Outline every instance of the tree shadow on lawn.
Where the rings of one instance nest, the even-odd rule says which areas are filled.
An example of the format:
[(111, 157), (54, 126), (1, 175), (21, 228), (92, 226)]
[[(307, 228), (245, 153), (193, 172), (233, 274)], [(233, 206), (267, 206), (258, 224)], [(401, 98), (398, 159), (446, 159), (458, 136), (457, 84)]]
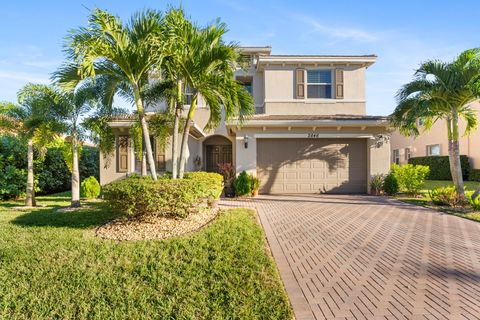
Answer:
[(52, 208), (34, 209), (19, 216), (12, 220), (11, 224), (27, 227), (58, 227), (80, 229), (85, 229), (102, 225), (103, 224), (118, 217), (119, 215), (108, 208), (106, 204), (102, 203), (88, 203), (86, 207), (73, 211), (59, 212), (58, 208), (65, 206), (56, 206)]

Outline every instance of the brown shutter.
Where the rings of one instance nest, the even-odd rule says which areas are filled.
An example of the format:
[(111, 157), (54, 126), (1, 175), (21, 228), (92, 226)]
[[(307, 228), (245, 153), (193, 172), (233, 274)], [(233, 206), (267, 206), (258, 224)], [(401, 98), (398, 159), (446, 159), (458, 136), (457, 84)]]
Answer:
[(335, 69), (335, 93), (336, 99), (343, 99), (344, 97), (344, 70), (342, 69)]
[(155, 168), (159, 171), (165, 171), (166, 169), (165, 157), (165, 153), (163, 147), (162, 149), (160, 143), (157, 138), (156, 140), (155, 138), (156, 144), (155, 148), (156, 154), (156, 164), (157, 168)]
[(305, 70), (303, 69), (296, 69), (296, 99), (304, 99), (305, 97)]
[(117, 141), (117, 171), (120, 172), (128, 172), (128, 162), (129, 158), (128, 149), (128, 136), (118, 136)]

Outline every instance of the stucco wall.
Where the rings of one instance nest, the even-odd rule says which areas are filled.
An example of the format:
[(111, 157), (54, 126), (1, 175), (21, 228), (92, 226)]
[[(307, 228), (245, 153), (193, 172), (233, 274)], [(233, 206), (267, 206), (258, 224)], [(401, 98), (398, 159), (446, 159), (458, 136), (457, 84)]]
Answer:
[[(448, 155), (448, 143), (447, 130), (445, 121), (437, 121), (429, 131), (423, 132), (416, 138), (403, 136), (397, 131), (393, 132), (391, 138), (391, 149), (392, 153), (390, 161), (393, 162), (393, 150), (398, 149), (400, 152), (400, 163), (404, 164), (408, 162), (405, 158), (405, 148), (410, 148), (412, 157), (427, 156), (427, 145), (440, 144), (440, 149), (441, 155)], [(478, 129), (469, 136), (463, 136), (460, 139), (460, 154), (470, 156), (472, 166), (475, 168), (480, 168), (480, 130)], [(473, 106), (477, 111), (478, 116), (480, 117), (480, 103), (476, 102)], [(465, 124), (462, 120), (460, 123), (460, 129), (462, 136), (465, 128)]]

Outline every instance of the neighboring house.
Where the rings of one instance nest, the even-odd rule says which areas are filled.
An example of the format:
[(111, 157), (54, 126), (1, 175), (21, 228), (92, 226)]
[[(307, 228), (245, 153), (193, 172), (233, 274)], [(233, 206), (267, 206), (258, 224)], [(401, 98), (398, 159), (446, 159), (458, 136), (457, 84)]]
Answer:
[[(187, 171), (197, 170), (216, 171), (219, 163), (234, 163), (237, 174), (244, 170), (259, 177), (261, 181), (260, 193), (367, 193), (371, 174), (388, 173), (390, 166), (390, 147), (388, 139), (382, 139), (388, 130), (388, 119), (384, 116), (366, 116), (365, 83), (365, 71), (377, 60), (375, 55), (349, 56), (271, 55), (271, 47), (242, 47), (242, 53), (251, 57), (249, 69), (236, 71), (236, 79), (244, 84), (254, 97), (256, 114), (243, 123), (233, 120), (223, 122), (215, 132), (203, 132), (209, 116), (208, 106), (203, 101), (199, 101), (188, 147)], [(118, 143), (114, 159), (101, 159), (101, 185), (140, 170), (140, 163), (135, 159), (132, 144), (128, 136), (128, 130), (131, 120), (127, 118), (119, 118), (109, 123), (115, 130)], [(158, 171), (171, 170), (171, 145), (164, 150), (155, 149)], [(106, 160), (112, 165), (105, 169)], [(156, 106), (160, 110), (166, 106)]]
[[(397, 130), (392, 133), (391, 138), (391, 148), (392, 152), (391, 163), (404, 164), (408, 163), (408, 159), (412, 157), (431, 156), (435, 156), (439, 155), (444, 156), (448, 156), (448, 142), (447, 129), (445, 121), (439, 120), (432, 127), (429, 131), (423, 132), (416, 138), (403, 136)], [(460, 142), (460, 155), (466, 155), (470, 158), (470, 162), (473, 168), (480, 169), (480, 129), (473, 132), (468, 136), (463, 136), (465, 128), (465, 123), (460, 121), (460, 131), (461, 135)], [(480, 110), (480, 102), (474, 102), (473, 106), (477, 111), (477, 115)], [(422, 122), (418, 124), (422, 127)]]

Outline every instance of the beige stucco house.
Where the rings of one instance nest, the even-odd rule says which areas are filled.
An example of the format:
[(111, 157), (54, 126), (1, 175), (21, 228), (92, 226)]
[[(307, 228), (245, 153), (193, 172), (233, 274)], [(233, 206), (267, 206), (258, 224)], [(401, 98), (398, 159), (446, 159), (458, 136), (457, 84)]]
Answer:
[[(390, 164), (390, 147), (388, 139), (384, 139), (388, 129), (387, 117), (366, 115), (365, 72), (377, 60), (375, 55), (351, 56), (271, 55), (271, 47), (243, 47), (241, 51), (251, 59), (248, 70), (238, 70), (235, 77), (253, 94), (257, 114), (242, 123), (232, 119), (225, 121), (214, 132), (205, 132), (203, 129), (209, 117), (208, 107), (203, 101), (199, 101), (188, 147), (187, 171), (197, 170), (216, 171), (219, 163), (232, 163), (236, 168), (237, 174), (244, 170), (259, 177), (261, 181), (260, 193), (365, 193), (369, 191), (368, 183), (372, 174), (389, 172)], [(132, 120), (119, 118), (110, 122), (119, 143), (112, 158), (101, 157), (101, 185), (139, 171), (141, 165), (135, 158), (132, 144), (127, 133)], [(171, 170), (171, 144), (164, 150), (154, 148), (158, 171)], [(166, 106), (159, 105), (147, 111), (153, 112)]]
[[(444, 156), (448, 155), (448, 140), (446, 123), (443, 121), (437, 121), (430, 130), (422, 132), (422, 134), (415, 138), (411, 137), (406, 137), (400, 134), (398, 130), (393, 132), (391, 136), (391, 163), (404, 164), (408, 163), (408, 159), (412, 157), (429, 156), (435, 156), (437, 155)], [(480, 130), (477, 129), (469, 135), (460, 137), (460, 154), (469, 156), (471, 165), (475, 169), (480, 169)], [(480, 102), (475, 102), (471, 106), (480, 113)], [(462, 120), (460, 123), (460, 131), (463, 135), (465, 128), (465, 124)]]

